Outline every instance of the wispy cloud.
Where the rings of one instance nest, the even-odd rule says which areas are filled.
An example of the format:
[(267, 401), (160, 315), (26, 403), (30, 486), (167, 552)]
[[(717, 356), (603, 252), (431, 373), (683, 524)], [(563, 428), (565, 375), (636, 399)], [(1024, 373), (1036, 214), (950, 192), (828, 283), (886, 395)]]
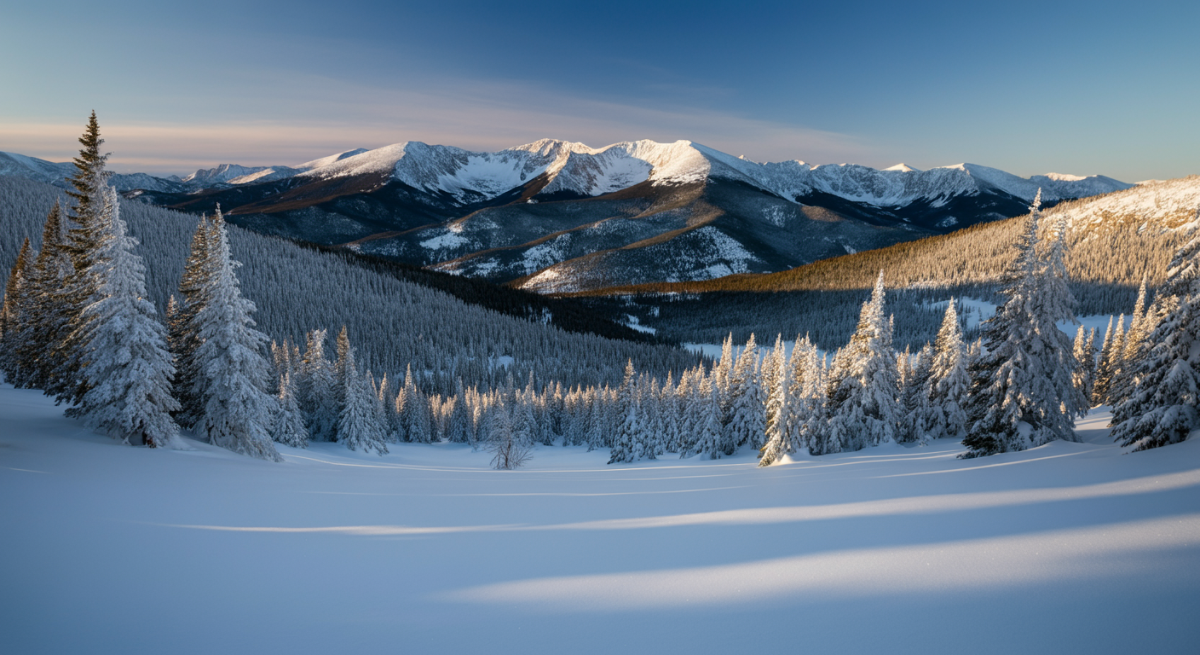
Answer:
[[(870, 144), (858, 137), (754, 119), (720, 111), (606, 101), (562, 95), (534, 85), (512, 81), (468, 81), (429, 83), (407, 88), (383, 88), (318, 77), (269, 80), (276, 91), (214, 118), (168, 122), (131, 121), (119, 115), (99, 116), (115, 170), (181, 173), (225, 162), (253, 165), (294, 164), (355, 147), (375, 147), (401, 141), (415, 140), (493, 151), (547, 137), (584, 142), (594, 146), (645, 138), (661, 141), (693, 140), (730, 153), (758, 160), (802, 159), (815, 162), (861, 161), (872, 157)], [(39, 121), (34, 123), (0, 120), (0, 149), (61, 161), (73, 155), (84, 117), (72, 122)]]

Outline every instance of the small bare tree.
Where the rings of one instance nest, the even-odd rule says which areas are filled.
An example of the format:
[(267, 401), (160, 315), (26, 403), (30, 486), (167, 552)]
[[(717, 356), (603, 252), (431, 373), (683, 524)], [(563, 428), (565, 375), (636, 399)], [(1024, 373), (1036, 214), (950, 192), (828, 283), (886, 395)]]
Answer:
[(495, 405), (491, 412), (492, 416), (490, 450), (493, 454), (492, 465), (496, 470), (510, 470), (518, 468), (531, 459), (532, 455), (532, 446), (530, 441), (514, 431), (510, 408), (502, 401)]

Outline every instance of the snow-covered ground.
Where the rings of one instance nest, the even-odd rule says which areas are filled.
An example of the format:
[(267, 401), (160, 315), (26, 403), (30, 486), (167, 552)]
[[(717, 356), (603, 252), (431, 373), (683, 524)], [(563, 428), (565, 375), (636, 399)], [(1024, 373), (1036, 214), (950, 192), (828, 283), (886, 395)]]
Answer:
[(190, 452), (125, 447), (82, 428), (38, 393), (2, 386), (0, 401), (0, 653), (1068, 653), (1194, 653), (1200, 638), (1200, 442), (1125, 455), (1107, 441), (1103, 411), (1079, 426), (1086, 443), (1055, 443), (1027, 452), (966, 461), (954, 458), (961, 446), (943, 441), (922, 449), (888, 446), (757, 469), (751, 454), (713, 462), (670, 459), (609, 468), (605, 452), (542, 447), (525, 471), (489, 471), (488, 456), (457, 445), (395, 446), (386, 458), (356, 454), (329, 443), (285, 452), (282, 465), (253, 460), (193, 442)]

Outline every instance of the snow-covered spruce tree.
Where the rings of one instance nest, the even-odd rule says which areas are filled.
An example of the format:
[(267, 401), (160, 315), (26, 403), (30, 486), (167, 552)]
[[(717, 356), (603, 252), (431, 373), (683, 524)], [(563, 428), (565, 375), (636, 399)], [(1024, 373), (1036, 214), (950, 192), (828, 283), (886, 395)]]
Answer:
[(119, 199), (115, 189), (110, 186), (106, 188), (103, 220), (108, 226), (108, 236), (100, 242), (101, 252), (95, 258), (91, 274), (97, 282), (97, 300), (84, 308), (80, 323), (81, 332), (70, 337), (80, 346), (81, 376), (85, 390), (78, 405), (67, 410), (67, 415), (80, 418), (87, 424), (128, 444), (164, 447), (177, 439), (179, 429), (170, 414), (180, 407), (171, 394), (174, 369), (166, 342), (166, 330), (157, 318), (154, 306), (146, 297), (145, 270), (140, 257), (132, 251), (138, 242), (126, 234), (126, 226), (119, 214)]
[(22, 340), (17, 353), (26, 366), (27, 377), (22, 380), (22, 387), (46, 389), (55, 369), (55, 361), (52, 354), (55, 347), (65, 333), (67, 317), (61, 293), (67, 279), (75, 269), (67, 249), (68, 239), (68, 224), (57, 199), (46, 218), (43, 228), (42, 243), (30, 280), (31, 318), (29, 325), (32, 329)]
[(6, 283), (3, 304), (0, 308), (0, 372), (4, 372), (5, 380), (19, 388), (24, 386), (31, 377), (30, 367), (21, 355), (36, 329), (34, 322), (32, 288), (36, 253), (31, 250), (30, 241), (26, 237)]
[(515, 397), (515, 401), (512, 405), (511, 417), (513, 437), (517, 442), (527, 444), (531, 446), (536, 443), (537, 421), (534, 408), (535, 398), (530, 394), (518, 392)]
[(47, 394), (55, 396), (57, 402), (77, 403), (87, 389), (80, 374), (83, 364), (82, 344), (71, 335), (85, 335), (83, 309), (97, 300), (98, 281), (95, 277), (97, 259), (102, 249), (102, 242), (109, 237), (110, 226), (105, 219), (105, 189), (107, 185), (106, 154), (101, 154), (100, 147), (104, 141), (100, 137), (95, 112), (92, 113), (84, 133), (79, 140), (82, 147), (74, 161), (76, 171), (70, 182), (73, 188), (66, 193), (74, 202), (69, 213), (70, 225), (65, 249), (72, 262), (72, 270), (57, 293), (56, 305), (60, 308), (59, 332), (53, 335), (46, 368), (50, 373), (43, 387)]
[(1097, 406), (1106, 404), (1108, 400), (1108, 391), (1112, 381), (1113, 373), (1113, 355), (1116, 338), (1114, 332), (1114, 319), (1110, 317), (1101, 348), (1100, 356), (1096, 366), (1095, 378), (1093, 382), (1091, 404)]
[(203, 414), (203, 398), (206, 379), (200, 372), (200, 364), (196, 358), (196, 351), (200, 344), (199, 329), (196, 317), (206, 304), (206, 293), (213, 287), (213, 276), (217, 268), (216, 255), (212, 247), (215, 242), (214, 221), (202, 215), (193, 234), (190, 249), (179, 284), (179, 299), (174, 310), (168, 310), (168, 341), (175, 360), (176, 371), (174, 393), (181, 407), (176, 417), (180, 424), (186, 427), (194, 426)]
[(1130, 326), (1123, 339), (1120, 369), (1115, 372), (1109, 390), (1109, 403), (1115, 407), (1127, 400), (1137, 386), (1139, 363), (1146, 353), (1149, 333), (1153, 330), (1155, 321), (1147, 306), (1147, 280), (1143, 278), (1133, 313), (1130, 317)]
[(713, 387), (716, 391), (719, 399), (719, 421), (724, 437), (728, 437), (727, 428), (732, 416), (732, 407), (733, 395), (732, 391), (735, 366), (733, 354), (732, 333), (729, 333), (722, 345), (722, 355), (712, 370), (710, 376)]
[(789, 366), (791, 371), (787, 405), (786, 406), (788, 438), (794, 452), (811, 446), (815, 435), (819, 433), (825, 422), (824, 410), (826, 397), (826, 385), (823, 376), (824, 372), (819, 352), (809, 337), (807, 334), (803, 338), (797, 337)]
[(466, 393), (461, 378), (456, 381), (457, 391), (453, 409), (450, 416), (449, 427), (449, 441), (456, 443), (471, 443), (470, 432), (470, 410), (467, 403)]
[(1085, 414), (1090, 407), (1089, 401), (1074, 385), (1074, 374), (1078, 364), (1074, 359), (1072, 339), (1057, 326), (1061, 322), (1078, 323), (1074, 310), (1077, 303), (1068, 285), (1067, 258), (1068, 213), (1062, 212), (1052, 224), (1047, 251), (1044, 256), (1040, 288), (1035, 300), (1038, 323), (1037, 334), (1044, 337), (1046, 345), (1043, 358), (1046, 363), (1043, 375), (1038, 380), (1040, 387), (1034, 390), (1038, 397), (1043, 398), (1047, 413), (1043, 419), (1042, 443), (1056, 439), (1073, 441), (1078, 439), (1074, 432), (1074, 417)]
[(781, 335), (777, 335), (777, 339), (771, 355), (763, 366), (765, 370), (763, 377), (767, 386), (766, 423), (766, 441), (760, 449), (759, 467), (768, 466), (778, 461), (783, 455), (792, 451), (792, 447), (788, 425), (788, 415), (790, 380), (790, 369), (787, 365), (786, 357)]
[(283, 444), (290, 447), (307, 448), (309, 437), (303, 414), (300, 409), (295, 395), (295, 384), (291, 371), (285, 371), (280, 380), (278, 396), (278, 407), (271, 430), (271, 437), (274, 442)]
[(758, 374), (758, 349), (755, 342), (755, 338), (752, 333), (738, 359), (728, 383), (730, 400), (729, 421), (724, 428), (722, 450), (725, 455), (731, 455), (740, 447), (748, 444), (757, 451), (762, 446), (765, 435), (765, 402)]
[(1146, 338), (1144, 355), (1135, 363), (1133, 388), (1127, 399), (1114, 409), (1112, 436), (1123, 446), (1138, 451), (1181, 442), (1200, 433), (1200, 290), (1200, 211), (1194, 221), (1184, 228), (1190, 231), (1191, 239), (1177, 251), (1169, 267), (1167, 281), (1160, 290), (1151, 311), (1154, 328)]
[[(696, 444), (693, 451), (705, 459), (718, 459), (724, 454), (721, 446), (722, 436), (722, 430), (720, 424), (720, 397), (715, 381), (707, 377), (701, 384), (697, 391), (696, 406), (698, 411), (695, 422), (695, 428)], [(693, 452), (681, 452), (681, 457), (690, 456)]]
[(333, 368), (325, 355), (326, 329), (310, 331), (306, 336), (306, 347), (300, 368), (301, 378), (297, 387), (297, 399), (306, 418), (306, 423), (311, 439), (315, 441), (335, 441), (340, 408), (337, 404)]
[(636, 374), (631, 360), (629, 360), (625, 369), (624, 379), (619, 390), (616, 402), (617, 415), (619, 419), (611, 448), (609, 464), (635, 461), (637, 441), (639, 440), (641, 428), (639, 420), (636, 393)]
[(839, 351), (835, 359), (829, 382), (830, 416), (828, 428), (829, 439), (821, 453), (856, 450), (894, 440), (901, 411), (897, 401), (896, 360), (891, 348), (890, 322), (884, 318), (884, 278), (881, 270), (870, 300), (864, 303), (857, 328), (848, 345)]
[(932, 438), (951, 438), (961, 441), (967, 434), (967, 415), (965, 410), (970, 383), (970, 377), (967, 371), (967, 350), (962, 338), (954, 298), (949, 303), (934, 345), (934, 354), (930, 366), (930, 402), (933, 413), (933, 422), (930, 426), (929, 432)]
[[(402, 391), (403, 401), (400, 417), (404, 439), (409, 442), (418, 443), (431, 443), (433, 439), (433, 429), (429, 407), (428, 399), (422, 391), (416, 384), (410, 365), (406, 370), (404, 386)], [(515, 395), (509, 403), (510, 415), (515, 420), (516, 402)]]
[[(1076, 388), (1085, 398), (1089, 399), (1088, 405), (1090, 406), (1096, 370), (1095, 363), (1094, 345), (1095, 329), (1093, 328), (1090, 332), (1081, 325), (1078, 329), (1073, 346), (1073, 353), (1077, 365), (1074, 379)], [(1086, 415), (1086, 411), (1080, 416)]]
[(347, 361), (351, 348), (346, 326), (343, 325), (335, 341), (335, 349), (336, 359), (334, 365), (334, 384), (336, 403), (339, 408), (344, 410), (345, 402), (345, 392), (348, 385), (346, 377)]
[(677, 448), (681, 458), (690, 457), (698, 452), (701, 415), (708, 400), (709, 396), (706, 391), (701, 400), (701, 391), (705, 378), (703, 371), (696, 368), (683, 373), (677, 392), (679, 397), (681, 414), (679, 439)]
[(347, 346), (345, 350), (339, 349), (339, 372), (344, 388), (341, 395), (344, 399), (338, 425), (338, 442), (354, 451), (375, 452), (381, 456), (388, 452), (384, 439), (384, 427), (379, 423), (376, 408), (377, 399), (368, 378), (358, 371), (353, 350)]
[(654, 460), (665, 453), (663, 438), (664, 426), (661, 407), (661, 391), (657, 379), (652, 377), (641, 393), (640, 412), (640, 420), (643, 427), (642, 451), (644, 458)]
[(275, 399), (263, 390), (267, 385), (268, 365), (261, 352), (268, 339), (255, 329), (251, 315), (255, 310), (254, 303), (242, 297), (234, 270), (238, 264), (231, 259), (225, 225), (219, 214), (214, 220), (214, 242), (215, 266), (211, 288), (206, 291), (206, 303), (196, 315), (200, 343), (196, 351), (196, 358), (200, 366), (199, 374), (205, 377), (203, 415), (197, 426), (198, 432), (215, 445), (243, 454), (273, 461), (282, 461), (270, 438), (271, 422), (275, 412)]
[(605, 435), (610, 433), (607, 418), (607, 411), (605, 399), (605, 393), (603, 389), (592, 388), (589, 392), (588, 402), (589, 406), (589, 413), (586, 437), (587, 451), (591, 451), (605, 446)]
[(968, 399), (969, 433), (962, 443), (970, 449), (961, 456), (966, 458), (1021, 450), (1057, 439), (1076, 440), (1073, 430), (1074, 418), (1087, 403), (1074, 385), (1073, 375), (1076, 368), (1069, 338), (1057, 328), (1057, 321), (1074, 321), (1070, 293), (1065, 284), (1063, 258), (1065, 225), (1060, 221), (1053, 232), (1044, 256), (1039, 253), (1040, 194), (1035, 200), (1021, 237), (1016, 244), (1017, 254), (1004, 278), (1006, 300), (993, 317), (984, 323), (983, 335), (986, 352), (971, 368), (972, 384)]
[(928, 342), (917, 354), (911, 364), (910, 372), (901, 391), (900, 406), (903, 415), (897, 435), (897, 442), (926, 444), (936, 428), (940, 413), (931, 400), (933, 367), (935, 359), (935, 351)]
[(667, 378), (663, 385), (660, 401), (663, 430), (663, 444), (665, 453), (678, 453), (681, 439), (682, 403), (679, 394), (679, 386), (683, 383), (682, 375), (678, 385), (674, 383), (673, 372), (668, 372)]

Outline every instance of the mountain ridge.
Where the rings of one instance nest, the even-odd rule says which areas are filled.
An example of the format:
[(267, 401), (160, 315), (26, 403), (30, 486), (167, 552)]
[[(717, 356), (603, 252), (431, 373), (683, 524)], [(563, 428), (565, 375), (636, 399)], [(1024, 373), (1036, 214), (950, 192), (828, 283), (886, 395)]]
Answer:
[[(219, 166), (174, 179), (137, 175), (114, 176), (113, 182), (127, 197), (192, 213), (212, 212), (220, 205), (230, 222), (265, 233), (328, 246), (343, 246), (365, 254), (546, 293), (563, 293), (622, 285), (710, 279), (730, 274), (776, 272), (837, 255), (872, 249), (1020, 214), (1039, 191), (1048, 204), (1134, 186), (1107, 177), (1052, 174), (1024, 178), (981, 165), (965, 164), (922, 170), (903, 165), (881, 170), (853, 164), (813, 165), (797, 160), (759, 164), (691, 141), (625, 141), (598, 148), (577, 142), (544, 139), (492, 153), (409, 141), (370, 150), (348, 150), (294, 166)], [(55, 164), (17, 155), (0, 155), (0, 174), (24, 175), (61, 185), (72, 164)]]

